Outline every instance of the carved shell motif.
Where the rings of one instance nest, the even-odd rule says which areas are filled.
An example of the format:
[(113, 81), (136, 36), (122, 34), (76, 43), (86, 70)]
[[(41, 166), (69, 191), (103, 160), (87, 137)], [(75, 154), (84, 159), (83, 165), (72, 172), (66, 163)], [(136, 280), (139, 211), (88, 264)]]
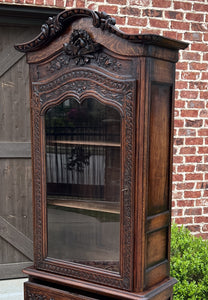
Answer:
[(69, 43), (66, 43), (62, 46), (64, 46), (64, 51), (68, 54), (70, 58), (74, 59), (76, 64), (83, 65), (90, 62), (90, 60), (95, 58), (95, 52), (99, 51), (101, 49), (101, 45), (93, 41), (88, 33), (84, 30), (79, 30), (75, 29), (71, 35)]

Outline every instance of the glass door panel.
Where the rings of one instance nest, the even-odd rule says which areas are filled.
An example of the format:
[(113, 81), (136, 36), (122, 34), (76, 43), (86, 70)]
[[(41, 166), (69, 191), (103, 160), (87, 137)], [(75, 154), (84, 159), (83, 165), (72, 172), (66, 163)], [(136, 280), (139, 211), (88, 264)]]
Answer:
[(54, 107), (47, 110), (45, 117), (46, 157), (48, 233), (48, 256), (54, 258), (108, 270), (119, 273), (120, 241), (120, 170), (121, 142), (120, 138), (121, 124), (121, 118), (119, 112), (113, 107), (105, 105), (93, 98), (86, 99), (80, 104), (75, 99), (71, 98)]

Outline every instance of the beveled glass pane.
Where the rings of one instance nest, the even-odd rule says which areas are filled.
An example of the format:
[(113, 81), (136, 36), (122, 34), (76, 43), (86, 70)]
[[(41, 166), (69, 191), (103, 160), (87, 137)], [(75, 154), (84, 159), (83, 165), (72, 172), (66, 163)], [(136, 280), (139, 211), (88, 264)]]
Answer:
[(119, 112), (114, 108), (91, 98), (86, 99), (80, 104), (75, 99), (71, 98), (47, 111), (45, 117), (46, 157), (47, 195), (48, 237), (48, 256), (54, 258), (104, 269), (119, 273), (120, 243), (120, 167), (121, 143), (120, 138), (121, 118)]

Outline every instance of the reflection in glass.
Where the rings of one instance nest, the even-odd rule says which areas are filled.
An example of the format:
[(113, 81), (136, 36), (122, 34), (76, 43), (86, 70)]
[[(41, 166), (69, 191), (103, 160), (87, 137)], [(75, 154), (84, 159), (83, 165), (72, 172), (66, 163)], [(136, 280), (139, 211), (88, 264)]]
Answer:
[(45, 117), (46, 149), (47, 200), (48, 226), (48, 256), (54, 258), (109, 270), (119, 273), (120, 223), (120, 130), (121, 122), (119, 113), (115, 108), (105, 105), (94, 99), (86, 99), (80, 104), (74, 99), (70, 98), (47, 111)]

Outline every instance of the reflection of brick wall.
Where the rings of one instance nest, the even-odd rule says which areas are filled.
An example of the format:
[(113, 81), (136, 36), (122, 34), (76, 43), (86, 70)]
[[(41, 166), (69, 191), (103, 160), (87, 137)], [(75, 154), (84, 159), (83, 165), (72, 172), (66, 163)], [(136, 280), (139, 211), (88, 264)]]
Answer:
[(185, 51), (181, 51), (179, 63), (177, 63), (176, 82), (175, 135), (173, 190), (173, 217), (178, 224), (184, 224), (191, 229), (194, 234), (203, 236), (203, 238), (208, 238), (208, 117), (208, 45), (208, 4), (203, 0), (104, 0), (96, 1), (74, 0), (0, 0), (3, 3), (25, 4), (66, 8), (79, 7), (83, 7), (101, 11), (105, 11), (116, 18), (119, 28), (128, 33), (147, 33), (160, 34), (164, 36), (189, 42), (190, 46)]

